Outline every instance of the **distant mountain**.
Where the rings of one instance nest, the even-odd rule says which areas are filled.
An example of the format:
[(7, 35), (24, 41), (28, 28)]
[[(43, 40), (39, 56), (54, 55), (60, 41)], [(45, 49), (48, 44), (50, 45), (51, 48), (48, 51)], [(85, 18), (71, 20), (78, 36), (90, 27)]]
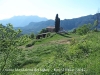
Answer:
[[(77, 18), (71, 19), (69, 19), (61, 20), (60, 24), (61, 28), (62, 26), (64, 30), (72, 30), (70, 29), (76, 28), (81, 25), (89, 23), (93, 24), (93, 23), (96, 19), (96, 14), (94, 15), (90, 15)], [(32, 22), (27, 25), (28, 26), (22, 27), (18, 27), (22, 29), (23, 33), (27, 34), (33, 32), (36, 34), (37, 33), (41, 31), (41, 29), (45, 28), (49, 26), (54, 26), (55, 22), (54, 20), (47, 20), (49, 21), (36, 22)]]
[(14, 28), (16, 29), (20, 28), (23, 32), (24, 34), (28, 34), (32, 32), (34, 32), (36, 34), (42, 30), (42, 29), (47, 27), (48, 26), (54, 26), (54, 20), (46, 20), (48, 21), (35, 22), (28, 23), (30, 24), (24, 27), (18, 27)]
[(9, 23), (13, 24), (14, 27), (23, 27), (27, 25), (31, 22), (35, 22), (46, 21), (47, 19), (47, 18), (35, 16), (15, 16), (13, 17), (12, 17), (8, 19), (0, 20), (0, 24), (1, 22), (4, 26), (5, 25)]
[(70, 19), (66, 19), (61, 21), (61, 26), (66, 30), (70, 30), (74, 28), (76, 28), (81, 25), (90, 23), (93, 24), (93, 23), (96, 19), (96, 15), (89, 15), (87, 16), (80, 17), (78, 18)]

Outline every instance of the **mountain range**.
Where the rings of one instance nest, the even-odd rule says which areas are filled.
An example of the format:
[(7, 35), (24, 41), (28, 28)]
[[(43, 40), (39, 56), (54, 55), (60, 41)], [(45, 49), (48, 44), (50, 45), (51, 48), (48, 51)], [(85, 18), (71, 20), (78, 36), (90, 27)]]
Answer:
[[(97, 18), (97, 16), (95, 13), (94, 15), (90, 15), (84, 16), (77, 18), (69, 19), (65, 19), (60, 21), (60, 26), (63, 27), (64, 30), (71, 30), (78, 27), (78, 26), (82, 26), (80, 25), (91, 23), (92, 25)], [(55, 25), (55, 21), (53, 20), (46, 20), (48, 21), (35, 22), (31, 22), (26, 26), (21, 28), (24, 34), (27, 34), (25, 33), (29, 34), (30, 32), (34, 32), (36, 35), (38, 33), (43, 29), (49, 26), (54, 26)], [(100, 16), (100, 13), (99, 14)], [(99, 25), (99, 27), (100, 27), (100, 26)], [(19, 28), (20, 28), (20, 27), (19, 26)]]
[[(55, 21), (53, 20), (49, 20), (45, 18), (43, 18), (36, 16), (26, 16), (28, 17), (24, 16), (16, 16), (14, 17), (13, 17), (7, 20), (8, 21), (4, 20), (0, 21), (1, 23), (5, 23), (9, 22), (14, 25), (15, 29), (21, 28), (19, 29), (21, 29), (23, 34), (28, 34), (33, 32), (33, 33), (37, 34), (38, 33), (43, 29), (49, 26), (54, 26), (55, 25)], [(97, 14), (93, 14), (95, 15), (90, 15), (84, 16), (77, 18), (69, 19), (65, 19), (60, 21), (60, 26), (63, 27), (64, 30), (71, 30), (78, 27), (78, 26), (89, 23), (93, 24), (94, 22), (97, 18)], [(100, 13), (98, 14), (100, 15)], [(99, 17), (100, 20), (100, 16)]]
[(49, 20), (47, 18), (35, 16), (26, 16), (22, 15), (24, 16), (15, 16), (8, 19), (6, 19), (0, 20), (0, 24), (1, 23), (4, 25), (9, 24), (7, 23), (11, 23), (14, 27), (23, 27), (27, 25), (31, 22), (37, 22)]

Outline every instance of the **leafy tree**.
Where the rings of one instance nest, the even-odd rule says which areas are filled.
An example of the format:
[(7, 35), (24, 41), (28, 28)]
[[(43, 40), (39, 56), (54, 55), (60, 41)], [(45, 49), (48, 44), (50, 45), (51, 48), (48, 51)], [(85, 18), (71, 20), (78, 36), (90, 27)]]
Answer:
[(34, 39), (34, 33), (31, 33), (30, 36), (31, 39)]
[(60, 17), (59, 19), (58, 14), (56, 14), (55, 23), (55, 32), (58, 32), (60, 29)]
[(47, 34), (47, 36), (48, 38), (51, 34), (49, 31)]
[(91, 29), (92, 28), (92, 24), (88, 23), (90, 24), (85, 24), (81, 26), (76, 29), (76, 32), (81, 35), (87, 34)]
[(0, 69), (1, 75), (3, 75), (7, 73), (6, 71), (5, 73), (5, 69), (8, 68), (9, 68), (13, 67), (15, 60), (17, 56), (17, 52), (19, 51), (17, 47), (18, 46), (17, 42), (18, 44), (18, 40), (17, 40), (19, 37), (20, 32), (21, 34), (21, 30), (20, 29), (15, 31), (13, 28), (14, 27), (10, 24), (7, 24), (7, 26), (2, 26), (4, 25), (0, 24)]
[(95, 31), (98, 31), (98, 29), (97, 29), (99, 25), (99, 21), (100, 19), (99, 20), (100, 16), (99, 10), (96, 15), (96, 21), (94, 23), (95, 27)]
[(45, 29), (43, 29), (39, 32), (42, 33), (46, 33), (48, 31)]
[(25, 44), (29, 41), (31, 41), (30, 37), (28, 36), (30, 35), (25, 35), (25, 34), (19, 37), (21, 38), (18, 38), (18, 45), (21, 46)]
[(76, 33), (76, 29), (73, 29), (72, 33)]
[(98, 29), (98, 20), (96, 20), (95, 19), (94, 24), (95, 29), (93, 30), (98, 31), (97, 27)]

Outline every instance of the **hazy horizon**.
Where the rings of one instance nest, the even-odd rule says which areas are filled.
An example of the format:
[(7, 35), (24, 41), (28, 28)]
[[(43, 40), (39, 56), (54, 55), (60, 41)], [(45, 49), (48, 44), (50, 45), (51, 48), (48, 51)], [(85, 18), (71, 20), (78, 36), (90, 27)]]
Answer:
[[(12, 16), (8, 18), (0, 19), (0, 20), (4, 20), (9, 19), (14, 17), (23, 16), (36, 16), (40, 17), (40, 16), (36, 15), (14, 15), (16, 16)], [(60, 20), (69, 19), (73, 19), (82, 17), (90, 15), (95, 15), (97, 13), (93, 14), (90, 14), (82, 16), (71, 18), (66, 18)], [(49, 19), (47, 18), (48, 20), (54, 20), (56, 15), (55, 13), (54, 19), (50, 19), (49, 17)], [(46, 17), (41, 17), (42, 18), (46, 18)], [(59, 15), (59, 14), (58, 13), (58, 15)]]
[(58, 13), (61, 20), (65, 19), (69, 19), (76, 18), (89, 15), (93, 15), (97, 13), (97, 12), (100, 7), (99, 5), (100, 1), (100, 0), (0, 0), (0, 10), (1, 8), (0, 15), (0, 20), (10, 18), (14, 16), (19, 16), (23, 15), (27, 16), (32, 15), (34, 16), (35, 14), (35, 16), (44, 17), (48, 19), (53, 19), (53, 20), (55, 19), (55, 15)]

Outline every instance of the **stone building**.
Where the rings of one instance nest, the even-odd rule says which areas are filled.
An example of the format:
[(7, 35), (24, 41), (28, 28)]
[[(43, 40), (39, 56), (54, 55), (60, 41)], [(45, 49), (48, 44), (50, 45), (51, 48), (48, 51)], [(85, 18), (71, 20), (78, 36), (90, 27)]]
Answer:
[(54, 26), (50, 26), (45, 29), (49, 32), (55, 32), (55, 27)]

